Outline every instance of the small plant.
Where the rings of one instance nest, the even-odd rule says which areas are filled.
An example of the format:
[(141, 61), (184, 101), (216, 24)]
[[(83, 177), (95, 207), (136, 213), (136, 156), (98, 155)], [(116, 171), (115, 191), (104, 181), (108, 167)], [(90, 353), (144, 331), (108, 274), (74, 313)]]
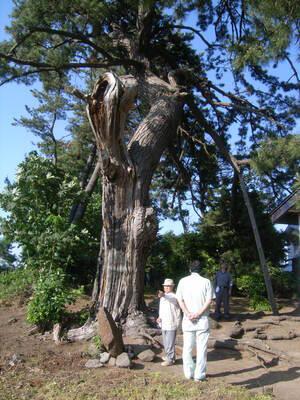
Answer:
[(66, 284), (65, 273), (60, 269), (57, 270), (43, 271), (40, 276), (36, 284), (33, 297), (28, 306), (27, 315), (28, 321), (39, 326), (40, 328), (44, 329), (49, 326), (60, 321), (65, 313), (65, 306), (75, 301), (76, 295)]
[(104, 347), (103, 346), (101, 338), (99, 335), (95, 335), (93, 338), (93, 342), (97, 349), (100, 350)]

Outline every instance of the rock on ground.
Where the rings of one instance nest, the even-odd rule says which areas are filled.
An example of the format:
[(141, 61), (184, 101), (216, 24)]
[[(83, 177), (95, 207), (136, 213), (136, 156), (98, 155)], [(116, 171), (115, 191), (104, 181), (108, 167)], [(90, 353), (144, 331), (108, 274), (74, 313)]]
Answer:
[(100, 362), (104, 364), (108, 362), (110, 358), (110, 354), (108, 352), (104, 352), (100, 354)]
[(116, 366), (120, 368), (130, 368), (131, 364), (131, 361), (127, 353), (125, 352), (124, 352), (118, 356), (116, 360)]
[(102, 343), (105, 348), (110, 354), (112, 357), (116, 357), (123, 352), (124, 347), (121, 330), (119, 330), (114, 321), (111, 315), (105, 308), (101, 307), (98, 313), (98, 319), (99, 333)]
[(110, 357), (109, 361), (108, 362), (108, 366), (113, 367), (116, 365), (116, 358), (114, 357)]
[(95, 368), (99, 368), (103, 367), (103, 365), (100, 361), (99, 359), (91, 359), (86, 362), (85, 367), (90, 369)]
[(151, 350), (150, 349), (140, 352), (137, 357), (142, 361), (145, 362), (149, 362), (153, 361), (155, 357), (155, 353)]

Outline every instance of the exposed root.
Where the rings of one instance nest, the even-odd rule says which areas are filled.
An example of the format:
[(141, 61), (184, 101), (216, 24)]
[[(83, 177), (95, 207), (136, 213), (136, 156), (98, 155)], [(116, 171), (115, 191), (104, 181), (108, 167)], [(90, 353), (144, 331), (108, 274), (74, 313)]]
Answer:
[(55, 343), (56, 344), (60, 344), (61, 342), (61, 337), (62, 325), (59, 323), (58, 323), (54, 325), (53, 330), (53, 339)]
[(82, 327), (74, 329), (69, 330), (66, 335), (66, 339), (71, 342), (84, 340), (88, 340), (90, 339), (97, 334), (97, 322), (95, 321), (89, 322), (89, 321), (82, 326)]
[(295, 338), (300, 337), (300, 333), (298, 331), (298, 333), (291, 331), (288, 334), (284, 335), (283, 334), (279, 335), (269, 335), (265, 333), (258, 332), (254, 337), (261, 340), (290, 340)]
[(279, 360), (287, 362), (291, 362), (291, 359), (286, 353), (272, 349), (268, 345), (257, 340), (250, 341), (242, 340), (237, 340), (229, 338), (225, 338), (223, 339), (210, 339), (208, 344), (208, 348), (217, 348), (215, 349), (221, 348), (234, 350), (241, 351), (246, 351), (253, 352), (258, 351), (274, 356)]
[(163, 348), (163, 344), (158, 340), (145, 332), (140, 331), (138, 335), (150, 341), (154, 346), (154, 347)]

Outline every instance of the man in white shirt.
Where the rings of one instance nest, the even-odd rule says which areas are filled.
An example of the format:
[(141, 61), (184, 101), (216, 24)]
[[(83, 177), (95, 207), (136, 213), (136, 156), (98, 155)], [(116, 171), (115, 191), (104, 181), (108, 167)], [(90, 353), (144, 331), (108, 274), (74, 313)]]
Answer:
[(163, 284), (164, 292), (160, 291), (158, 293), (158, 297), (160, 298), (159, 311), (159, 316), (157, 321), (160, 325), (162, 330), (163, 342), (166, 356), (164, 360), (161, 365), (164, 366), (172, 366), (175, 362), (175, 347), (176, 333), (178, 326), (179, 328), (181, 313), (180, 308), (175, 294), (173, 291), (175, 285), (172, 279), (165, 279)]
[[(182, 323), (183, 337), (183, 366), (184, 374), (187, 379), (193, 379), (198, 382), (206, 378), (207, 345), (209, 334), (209, 309), (213, 296), (213, 290), (210, 281), (199, 274), (200, 268), (200, 261), (193, 261), (190, 265), (190, 275), (181, 279), (179, 282), (176, 294), (179, 304), (184, 314)], [(192, 357), (192, 352), (195, 345), (197, 350), (196, 366)]]

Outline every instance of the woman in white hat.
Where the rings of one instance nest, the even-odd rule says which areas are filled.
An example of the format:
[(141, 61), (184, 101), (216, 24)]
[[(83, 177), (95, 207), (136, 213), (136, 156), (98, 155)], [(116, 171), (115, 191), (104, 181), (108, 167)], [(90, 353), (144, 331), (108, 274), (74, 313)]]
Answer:
[(164, 366), (172, 366), (175, 362), (175, 347), (176, 331), (180, 324), (181, 314), (180, 308), (175, 294), (173, 290), (175, 286), (173, 279), (165, 279), (163, 286), (164, 291), (158, 291), (158, 297), (160, 298), (159, 311), (159, 316), (156, 322), (161, 326), (164, 348), (166, 356), (163, 358), (164, 360), (161, 365)]

